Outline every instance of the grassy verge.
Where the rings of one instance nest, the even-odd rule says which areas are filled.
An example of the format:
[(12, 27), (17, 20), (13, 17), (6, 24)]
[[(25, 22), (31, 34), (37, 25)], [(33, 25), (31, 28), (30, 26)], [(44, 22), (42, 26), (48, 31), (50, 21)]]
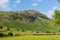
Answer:
[(42, 36), (18, 36), (10, 37), (6, 37), (0, 38), (0, 40), (60, 40), (60, 35), (46, 35), (48, 36), (44, 35)]

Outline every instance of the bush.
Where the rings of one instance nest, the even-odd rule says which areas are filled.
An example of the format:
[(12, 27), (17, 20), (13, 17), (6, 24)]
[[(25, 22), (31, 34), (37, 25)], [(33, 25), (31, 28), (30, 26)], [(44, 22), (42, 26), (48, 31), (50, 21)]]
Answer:
[(13, 36), (13, 33), (9, 32), (8, 35), (9, 36)]
[(22, 32), (25, 32), (25, 30), (22, 30)]
[(50, 31), (46, 31), (46, 33), (52, 33)]
[(10, 30), (8, 26), (7, 28), (8, 32)]
[(18, 28), (17, 31), (20, 31)]
[(36, 32), (39, 33), (39, 31)]
[(3, 26), (0, 26), (0, 29), (3, 29)]
[(60, 33), (60, 30), (59, 31)]
[(0, 37), (3, 37), (4, 36), (3, 33), (0, 33)]

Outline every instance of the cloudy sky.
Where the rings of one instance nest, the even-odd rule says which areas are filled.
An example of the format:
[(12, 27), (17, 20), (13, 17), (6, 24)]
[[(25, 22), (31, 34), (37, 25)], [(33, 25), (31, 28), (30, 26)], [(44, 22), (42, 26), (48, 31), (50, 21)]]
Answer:
[(57, 3), (57, 0), (0, 0), (0, 11), (13, 11), (20, 10), (18, 11), (22, 10), (26, 10), (31, 9), (37, 10), (43, 13), (49, 17), (50, 19), (51, 17), (51, 16), (53, 13), (55, 9), (60, 9), (59, 5), (60, 7), (60, 4)]

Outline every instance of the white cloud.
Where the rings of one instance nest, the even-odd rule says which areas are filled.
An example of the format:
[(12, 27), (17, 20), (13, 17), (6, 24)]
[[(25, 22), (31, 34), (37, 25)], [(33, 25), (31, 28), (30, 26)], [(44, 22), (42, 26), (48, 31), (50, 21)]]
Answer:
[(20, 0), (16, 0), (16, 3), (20, 3), (22, 1)]
[(32, 6), (35, 7), (39, 5), (37, 3), (33, 3)]
[(9, 0), (0, 0), (0, 7), (4, 9), (6, 9), (8, 6)]
[(58, 10), (60, 9), (58, 7), (54, 7), (46, 13), (47, 16), (52, 19), (52, 15), (54, 15), (54, 11), (57, 9)]
[(21, 3), (21, 0), (16, 0), (14, 6), (15, 9), (17, 6), (18, 5)]
[[(7, 9), (7, 11), (12, 9), (10, 8), (12, 7), (8, 7), (11, 6), (9, 4), (10, 0), (0, 0), (0, 7), (1, 9), (6, 11)], [(15, 0), (15, 4), (14, 5), (13, 3), (14, 7), (18, 5), (21, 1), (22, 0)]]

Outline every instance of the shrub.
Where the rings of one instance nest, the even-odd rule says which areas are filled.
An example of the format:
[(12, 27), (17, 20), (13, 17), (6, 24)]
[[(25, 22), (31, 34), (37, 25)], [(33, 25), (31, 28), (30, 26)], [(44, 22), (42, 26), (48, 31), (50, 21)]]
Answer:
[(8, 32), (10, 29), (8, 26), (7, 28)]
[(22, 30), (22, 32), (25, 32), (25, 30)]
[(9, 32), (8, 35), (9, 36), (13, 36), (13, 33)]
[(20, 31), (18, 28), (17, 31)]
[(59, 31), (60, 33), (60, 30)]
[(3, 26), (0, 26), (0, 29), (3, 29)]
[(39, 31), (36, 32), (39, 33)]
[(50, 31), (46, 31), (46, 33), (52, 33)]
[(0, 37), (3, 37), (4, 36), (3, 33), (0, 33)]

